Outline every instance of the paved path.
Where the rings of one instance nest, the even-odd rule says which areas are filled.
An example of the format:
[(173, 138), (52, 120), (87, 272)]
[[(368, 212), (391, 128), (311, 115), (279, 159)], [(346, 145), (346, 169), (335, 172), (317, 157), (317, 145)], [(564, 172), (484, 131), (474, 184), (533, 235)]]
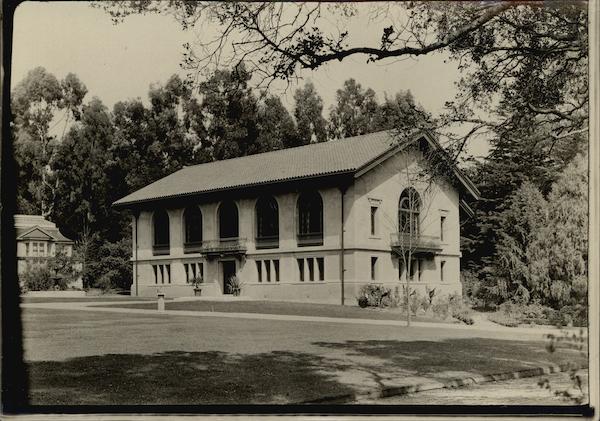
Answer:
[[(167, 310), (161, 311), (149, 309), (123, 308), (104, 301), (91, 301), (89, 302), (59, 302), (37, 303), (23, 303), (20, 307), (27, 308), (51, 309), (136, 314), (196, 317), (217, 317), (222, 318), (264, 320), (321, 323), (356, 324), (384, 326), (395, 326), (406, 327), (406, 321), (332, 317), (290, 315), (278, 314), (252, 313), (218, 312), (179, 310)], [(457, 329), (473, 331), (482, 330), (507, 334), (512, 333), (522, 335), (544, 336), (550, 334), (558, 334), (562, 332), (575, 333), (579, 332), (579, 328), (559, 329), (552, 327), (525, 328), (521, 327), (506, 327), (487, 321), (487, 323), (477, 323), (473, 325), (425, 322), (411, 322), (412, 327), (420, 328)], [(119, 305), (127, 304), (148, 303), (148, 301), (132, 301), (118, 301)], [(195, 299), (190, 297), (190, 301)]]

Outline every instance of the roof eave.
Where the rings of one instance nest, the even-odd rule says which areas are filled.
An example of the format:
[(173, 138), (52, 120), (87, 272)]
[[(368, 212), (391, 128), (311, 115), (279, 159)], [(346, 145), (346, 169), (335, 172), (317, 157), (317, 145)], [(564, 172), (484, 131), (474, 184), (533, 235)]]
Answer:
[(273, 181), (253, 183), (243, 185), (200, 191), (182, 193), (166, 196), (161, 196), (152, 198), (142, 199), (124, 202), (119, 202), (123, 199), (119, 199), (110, 206), (119, 209), (133, 208), (141, 204), (181, 198), (216, 193), (218, 193), (267, 185), (274, 185), (294, 182), (312, 179), (326, 178), (336, 176), (355, 173), (356, 169), (346, 169), (348, 170), (343, 170), (326, 173)]

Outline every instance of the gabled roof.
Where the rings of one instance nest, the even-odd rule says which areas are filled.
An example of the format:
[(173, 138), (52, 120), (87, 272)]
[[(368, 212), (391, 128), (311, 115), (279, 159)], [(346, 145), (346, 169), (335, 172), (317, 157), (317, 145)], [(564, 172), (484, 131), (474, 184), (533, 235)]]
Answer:
[[(374, 133), (343, 139), (291, 148), (186, 167), (152, 183), (114, 202), (114, 206), (127, 206), (150, 201), (233, 189), (317, 177), (348, 173), (354, 174), (398, 148), (405, 146), (408, 142), (398, 145), (392, 131), (383, 131)], [(414, 139), (421, 138), (424, 134), (416, 134)]]
[(16, 228), (16, 240), (40, 240), (60, 242), (67, 242), (72, 243), (73, 241), (63, 236), (57, 228), (42, 227), (35, 225), (37, 226), (26, 228)]

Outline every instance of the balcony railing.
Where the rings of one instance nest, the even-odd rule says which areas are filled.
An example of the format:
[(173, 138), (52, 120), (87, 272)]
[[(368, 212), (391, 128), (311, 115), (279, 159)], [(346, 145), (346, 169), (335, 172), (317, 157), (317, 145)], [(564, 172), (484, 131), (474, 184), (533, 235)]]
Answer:
[(227, 238), (215, 240), (203, 241), (201, 249), (201, 253), (205, 254), (208, 258), (230, 255), (245, 255), (247, 250), (245, 238)]
[(393, 233), (391, 236), (391, 246), (393, 250), (399, 253), (406, 252), (424, 253), (435, 254), (441, 252), (443, 248), (439, 237), (422, 235), (417, 233)]
[(203, 242), (201, 241), (197, 241), (195, 242), (185, 242), (183, 246), (184, 250), (184, 253), (198, 253), (202, 252)]
[(152, 249), (153, 251), (153, 255), (166, 255), (170, 254), (170, 245), (168, 244), (155, 244)]
[(257, 237), (255, 238), (256, 248), (259, 249), (263, 249), (278, 248), (279, 246), (279, 236), (275, 235), (276, 236), (267, 236)]
[(297, 240), (298, 246), (310, 246), (323, 245), (323, 233), (322, 232), (318, 233), (302, 233), (297, 235)]

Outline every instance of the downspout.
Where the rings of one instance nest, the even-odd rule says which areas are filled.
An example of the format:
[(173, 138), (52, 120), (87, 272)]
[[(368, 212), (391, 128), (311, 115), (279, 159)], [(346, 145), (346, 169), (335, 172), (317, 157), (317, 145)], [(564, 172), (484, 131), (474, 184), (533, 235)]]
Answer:
[(341, 208), (340, 231), (340, 258), (339, 258), (341, 289), (341, 306), (345, 305), (345, 267), (344, 256), (345, 252), (344, 237), (344, 196), (348, 186), (344, 186), (340, 187), (341, 195)]
[(135, 278), (134, 276), (135, 288), (136, 296), (139, 296), (138, 281), (138, 225), (139, 211), (135, 209), (134, 213), (135, 223), (135, 235), (134, 262), (134, 266)]

